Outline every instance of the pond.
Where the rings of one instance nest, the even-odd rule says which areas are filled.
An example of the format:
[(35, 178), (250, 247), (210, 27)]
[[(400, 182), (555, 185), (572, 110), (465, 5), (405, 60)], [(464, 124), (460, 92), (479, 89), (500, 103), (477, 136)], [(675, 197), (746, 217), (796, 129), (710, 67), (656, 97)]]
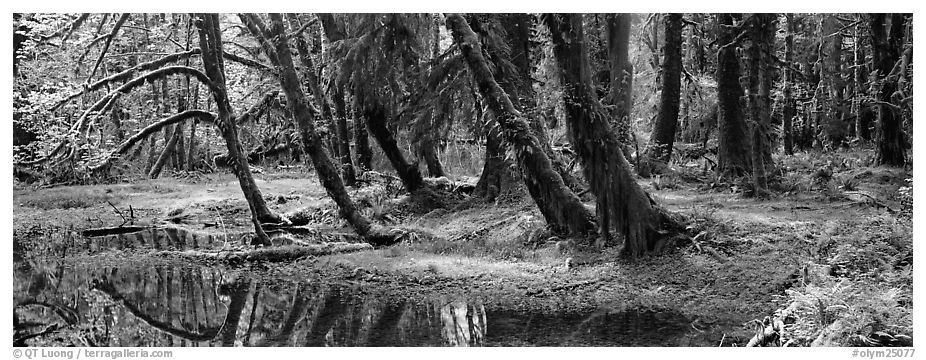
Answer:
[(112, 249), (180, 249), (222, 246), (226, 238), (159, 228), (131, 234), (95, 238), (65, 237), (56, 241), (27, 243), (65, 243), (40, 249), (14, 240), (14, 342), (19, 345), (138, 346), (675, 346), (706, 345), (704, 335), (691, 328), (691, 320), (673, 309), (587, 312), (511, 309), (486, 306), (477, 295), (463, 294), (392, 298), (378, 292), (375, 286), (318, 284), (296, 279), (254, 277), (246, 270), (232, 270), (194, 265), (154, 265), (130, 261), (117, 265), (98, 265), (61, 261), (61, 254), (76, 254), (79, 248), (92, 254)]

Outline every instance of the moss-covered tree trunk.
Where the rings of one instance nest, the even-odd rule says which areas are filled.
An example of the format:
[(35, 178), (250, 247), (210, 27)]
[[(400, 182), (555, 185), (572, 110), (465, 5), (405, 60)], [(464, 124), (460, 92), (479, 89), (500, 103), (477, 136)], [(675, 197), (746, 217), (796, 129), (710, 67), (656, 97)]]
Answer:
[(736, 50), (735, 38), (737, 34), (732, 29), (734, 17), (739, 18), (737, 14), (719, 14), (718, 23), (723, 27), (720, 31), (718, 42), (721, 46), (717, 55), (716, 79), (718, 88), (718, 128), (719, 132), (718, 159), (717, 172), (723, 175), (741, 176), (749, 172), (751, 168), (750, 155), (750, 144), (744, 114), (740, 100), (744, 95), (744, 91), (740, 82), (740, 65)]
[(299, 78), (296, 72), (288, 39), (284, 29), (282, 14), (270, 14), (271, 25), (268, 29), (256, 14), (243, 14), (239, 15), (260, 42), (265, 53), (279, 70), (279, 82), (287, 100), (287, 108), (295, 120), (305, 151), (311, 158), (321, 184), (340, 209), (340, 214), (360, 236), (373, 245), (387, 245), (393, 243), (394, 239), (376, 226), (363, 216), (350, 198), (336, 168), (323, 149), (322, 142), (315, 128), (315, 123)]
[(876, 135), (878, 145), (877, 160), (878, 165), (903, 166), (906, 162), (906, 142), (903, 135), (901, 111), (894, 106), (893, 96), (897, 90), (897, 75), (892, 73), (894, 66), (900, 59), (903, 43), (903, 29), (906, 16), (902, 14), (889, 14), (890, 23), (888, 23), (888, 14), (869, 14), (869, 28), (872, 50), (872, 55), (874, 67), (877, 72), (877, 80), (880, 84), (880, 88), (877, 93), (878, 130)]
[[(623, 14), (610, 14), (606, 15), (608, 57), (609, 61), (610, 85), (609, 101), (611, 106), (612, 126), (615, 130), (619, 141), (627, 147), (630, 141), (630, 117), (632, 113), (632, 88), (634, 67), (629, 58), (630, 34), (633, 14), (621, 13)], [(625, 157), (630, 155), (629, 149), (625, 149)]]
[(767, 196), (767, 173), (775, 166), (772, 162), (770, 141), (771, 127), (771, 103), (770, 92), (772, 84), (771, 73), (772, 62), (771, 57), (774, 52), (774, 40), (777, 15), (773, 14), (758, 13), (752, 15), (748, 29), (749, 44), (745, 52), (748, 65), (747, 83), (749, 87), (748, 107), (752, 124), (751, 130), (752, 134), (752, 175), (756, 195), (762, 197)]
[(609, 119), (601, 105), (594, 96), (581, 14), (546, 14), (543, 19), (550, 31), (553, 43), (553, 50), (563, 82), (567, 122), (571, 133), (571, 140), (582, 163), (585, 174), (596, 197), (600, 234), (604, 239), (608, 239), (612, 224), (624, 238), (623, 255), (633, 258), (661, 250), (664, 241), (663, 236), (666, 230), (674, 231), (677, 225), (670, 215), (654, 203), (646, 192), (637, 184), (627, 161), (622, 154), (621, 145), (611, 128)]
[[(351, 102), (353, 109), (353, 136), (355, 144), (355, 151), (357, 155), (356, 164), (360, 172), (371, 170), (372, 154), (366, 129), (355, 97), (353, 102)], [(322, 24), (322, 28), (326, 38), (332, 43), (346, 39), (346, 34), (342, 26), (338, 23), (333, 14), (327, 13), (320, 13), (316, 14)], [(338, 129), (342, 144), (349, 144), (348, 139), (352, 136), (347, 131), (346, 117), (348, 113), (345, 106), (344, 116), (339, 115), (339, 120)], [(336, 90), (335, 99), (336, 109), (339, 103), (346, 106), (346, 91), (342, 85), (338, 84)], [(342, 164), (346, 164), (344, 157), (346, 154), (348, 160), (350, 160), (349, 145), (346, 150), (342, 149), (341, 154), (342, 158), (341, 160)]]
[[(397, 141), (387, 125), (389, 121), (389, 113), (383, 104), (380, 103), (380, 99), (361, 98), (361, 110), (366, 123), (367, 129), (379, 145), (392, 166), (396, 171), (406, 190), (411, 193), (416, 191), (424, 186), (423, 178), (417, 166), (408, 162), (401, 150), (398, 146)], [(359, 89), (355, 93), (359, 93)]]
[(235, 174), (250, 208), (257, 238), (257, 242), (266, 245), (270, 244), (269, 238), (261, 227), (260, 222), (282, 222), (281, 217), (270, 211), (250, 172), (246, 157), (239, 141), (232, 108), (229, 102), (226, 86), (222, 44), (218, 15), (214, 14), (199, 14), (199, 18), (196, 22), (199, 34), (199, 40), (203, 62), (206, 74), (215, 86), (212, 97), (215, 102), (218, 114), (215, 123), (226, 144), (231, 162), (231, 169)]
[[(648, 167), (654, 172), (659, 172), (669, 161), (671, 154), (677, 126), (680, 103), (680, 93), (682, 62), (682, 14), (673, 13), (664, 15), (665, 31), (665, 43), (663, 49), (664, 59), (662, 63), (662, 82), (658, 113), (653, 128), (647, 158)], [(648, 175), (649, 171), (641, 171)]]
[(542, 149), (537, 138), (532, 132), (529, 124), (515, 108), (508, 96), (495, 79), (483, 54), (482, 47), (477, 36), (462, 16), (458, 14), (448, 14), (446, 18), (446, 27), (451, 33), (455, 43), (460, 47), (471, 74), (476, 82), (480, 93), (494, 113), (505, 139), (514, 151), (526, 187), (549, 225), (554, 231), (582, 235), (594, 231), (594, 224), (590, 213), (573, 193), (567, 188), (560, 175), (553, 168), (549, 158)]
[[(345, 145), (349, 148), (348, 144), (342, 144), (338, 122), (332, 109), (321, 89), (319, 80), (315, 74), (316, 70), (310, 52), (308, 44), (303, 36), (300, 35), (293, 38), (298, 54), (300, 62), (304, 68), (303, 73), (307, 89), (310, 91), (315, 102), (320, 108), (321, 112), (320, 117), (327, 127), (329, 136), (329, 146), (332, 156), (340, 160), (345, 158), (340, 154)], [(348, 163), (341, 163), (342, 175), (348, 185), (353, 185), (356, 180), (352, 165), (349, 161), (349, 151), (347, 155)], [(302, 23), (296, 14), (290, 13), (287, 16), (291, 30), (295, 32), (298, 28), (302, 27)]]

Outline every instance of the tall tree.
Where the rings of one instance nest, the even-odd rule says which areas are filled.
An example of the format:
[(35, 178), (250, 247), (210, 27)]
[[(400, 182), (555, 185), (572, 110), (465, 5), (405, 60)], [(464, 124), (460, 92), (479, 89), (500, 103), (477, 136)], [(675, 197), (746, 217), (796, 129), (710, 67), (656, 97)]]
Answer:
[(649, 167), (656, 171), (665, 166), (670, 159), (677, 126), (680, 102), (680, 94), (682, 63), (682, 14), (672, 13), (664, 15), (665, 31), (665, 43), (663, 49), (664, 60), (662, 64), (662, 91), (660, 97), (660, 103), (655, 123), (653, 127), (647, 160)]
[(877, 76), (874, 80), (878, 82), (877, 101), (878, 123), (877, 140), (878, 146), (877, 165), (903, 166), (906, 162), (906, 153), (907, 143), (903, 134), (901, 113), (892, 98), (897, 90), (897, 75), (894, 71), (895, 65), (899, 62), (903, 45), (904, 23), (909, 15), (900, 13), (888, 14), (869, 14), (869, 28), (874, 68), (877, 72)]
[(737, 33), (734, 27), (734, 19), (739, 19), (739, 14), (719, 14), (720, 34), (717, 41), (722, 46), (718, 49), (716, 76), (718, 91), (718, 126), (719, 130), (718, 161), (717, 171), (721, 174), (739, 176), (747, 173), (751, 169), (750, 154), (750, 144), (745, 119), (740, 100), (744, 95), (744, 91), (740, 82), (740, 65), (736, 50), (738, 44)]
[(270, 244), (269, 238), (261, 227), (261, 222), (283, 222), (282, 217), (270, 211), (250, 172), (247, 157), (242, 148), (240, 143), (232, 109), (228, 97), (225, 76), (221, 31), (217, 14), (199, 14), (196, 23), (199, 34), (199, 41), (206, 75), (214, 84), (212, 93), (217, 109), (218, 115), (214, 123), (225, 141), (229, 156), (231, 169), (235, 173), (250, 208), (258, 242), (266, 245)]
[(767, 171), (774, 166), (772, 162), (770, 142), (771, 128), (771, 114), (770, 93), (772, 85), (771, 71), (777, 15), (765, 13), (758, 13), (751, 16), (746, 30), (749, 38), (748, 46), (745, 50), (748, 67), (747, 82), (749, 89), (748, 105), (751, 123), (752, 155), (752, 173), (756, 196), (767, 197)]
[(323, 148), (322, 141), (315, 128), (314, 112), (309, 111), (308, 99), (303, 91), (299, 77), (295, 70), (292, 53), (289, 47), (289, 40), (285, 31), (281, 14), (270, 14), (270, 28), (266, 27), (261, 19), (255, 14), (243, 14), (239, 15), (251, 33), (259, 40), (266, 55), (279, 70), (279, 81), (287, 100), (287, 107), (298, 128), (305, 152), (310, 156), (321, 184), (340, 209), (340, 214), (360, 236), (373, 245), (389, 245), (395, 243), (395, 238), (373, 224), (361, 214), (349, 196), (334, 166)]
[(543, 18), (551, 34), (554, 54), (563, 80), (567, 123), (569, 128), (573, 145), (582, 163), (585, 175), (596, 198), (600, 235), (607, 240), (612, 223), (624, 238), (623, 254), (632, 258), (659, 251), (665, 243), (664, 234), (677, 230), (677, 224), (667, 212), (659, 207), (639, 185), (634, 178), (629, 164), (622, 154), (620, 143), (611, 128), (608, 117), (595, 96), (592, 87), (587, 45), (583, 31), (582, 14), (546, 14)]
[(786, 20), (785, 29), (785, 53), (784, 57), (785, 65), (782, 70), (783, 81), (782, 82), (782, 100), (783, 104), (782, 117), (782, 134), (783, 146), (785, 154), (789, 155), (793, 155), (793, 142), (792, 129), (793, 119), (796, 114), (795, 103), (792, 94), (792, 88), (794, 85), (794, 75), (791, 66), (794, 60), (794, 51), (793, 49), (795, 28), (794, 15), (790, 13), (784, 15)]
[(461, 51), (482, 96), (493, 113), (509, 146), (513, 150), (521, 171), (526, 187), (549, 225), (554, 231), (582, 235), (586, 234), (594, 230), (593, 218), (589, 212), (574, 194), (567, 188), (560, 175), (553, 168), (549, 158), (542, 149), (537, 138), (532, 132), (530, 126), (521, 113), (515, 109), (509, 97), (495, 79), (484, 55), (479, 39), (461, 14), (448, 14), (446, 18), (446, 26)]
[(843, 45), (842, 26), (835, 14), (827, 14), (822, 17), (820, 56), (822, 65), (821, 74), (821, 80), (826, 89), (825, 93), (824, 108), (825, 119), (824, 130), (825, 140), (830, 146), (837, 147), (844, 144), (846, 129), (843, 99), (845, 86), (842, 74), (842, 49)]

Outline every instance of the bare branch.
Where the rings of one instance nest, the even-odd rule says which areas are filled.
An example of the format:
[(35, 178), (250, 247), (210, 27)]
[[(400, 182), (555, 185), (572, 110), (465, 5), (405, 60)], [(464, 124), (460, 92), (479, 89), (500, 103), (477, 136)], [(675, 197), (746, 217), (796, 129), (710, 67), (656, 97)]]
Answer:
[(201, 121), (212, 123), (215, 121), (215, 115), (206, 111), (198, 110), (188, 110), (160, 120), (144, 128), (134, 135), (128, 138), (102, 162), (91, 167), (90, 170), (95, 172), (111, 164), (113, 160), (122, 156), (132, 149), (135, 145), (149, 136), (155, 133), (164, 127), (184, 121), (191, 118), (197, 118)]
[(89, 83), (91, 78), (92, 78), (102, 62), (111, 44), (112, 40), (116, 35), (124, 22), (129, 18), (130, 14), (125, 12), (116, 22), (113, 28), (107, 37), (103, 47), (97, 60), (91, 72), (90, 73), (86, 82)]

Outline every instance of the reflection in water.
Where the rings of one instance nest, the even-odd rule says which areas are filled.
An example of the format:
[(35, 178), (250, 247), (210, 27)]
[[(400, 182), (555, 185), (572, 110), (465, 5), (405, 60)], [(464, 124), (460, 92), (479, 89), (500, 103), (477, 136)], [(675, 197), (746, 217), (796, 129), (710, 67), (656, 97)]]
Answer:
[(487, 308), (476, 298), (461, 296), (389, 296), (358, 286), (335, 286), (281, 279), (271, 280), (250, 278), (246, 272), (198, 266), (155, 266), (136, 263), (108, 266), (88, 264), (66, 265), (56, 261), (42, 262), (68, 255), (112, 249), (182, 249), (220, 247), (238, 237), (225, 238), (168, 228), (87, 239), (67, 232), (49, 241), (24, 241), (14, 238), (14, 346), (430, 346), (504, 346), (555, 345), (642, 346), (692, 345), (690, 322), (681, 314), (669, 311), (584, 312), (519, 311)]
[[(648, 312), (546, 313), (488, 309), (475, 299), (445, 296), (419, 299), (386, 297), (362, 292), (360, 287), (328, 286), (292, 281), (261, 282), (230, 271), (196, 267), (153, 267), (138, 269), (118, 267), (85, 270), (53, 264), (33, 267), (28, 272), (21, 267), (14, 273), (14, 335), (23, 345), (136, 346), (446, 346), (563, 345), (633, 346), (648, 345), (688, 345), (678, 342), (690, 328), (684, 316), (671, 312)], [(48, 334), (35, 335), (52, 327)]]

